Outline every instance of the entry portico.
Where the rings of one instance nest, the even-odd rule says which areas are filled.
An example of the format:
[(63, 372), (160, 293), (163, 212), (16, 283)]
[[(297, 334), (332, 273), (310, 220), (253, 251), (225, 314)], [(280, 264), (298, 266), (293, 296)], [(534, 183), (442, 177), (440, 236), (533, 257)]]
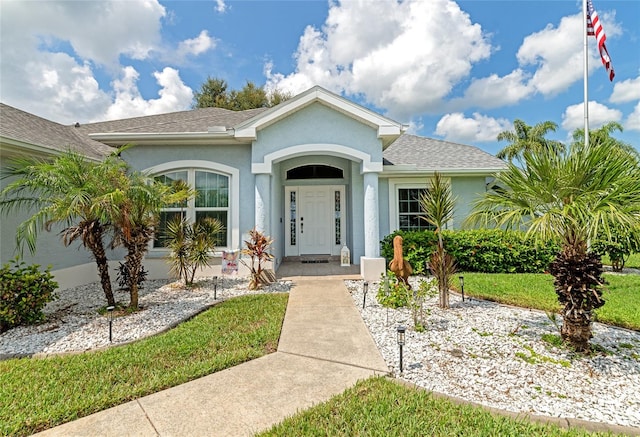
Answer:
[(350, 248), (354, 263), (360, 264), (362, 273), (376, 279), (384, 270), (384, 260), (380, 258), (378, 175), (383, 169), (382, 149), (402, 134), (402, 125), (320, 88), (316, 87), (269, 111), (266, 111), (236, 128), (235, 137), (252, 140), (252, 172), (255, 176), (255, 227), (285, 244), (278, 248), (283, 256), (324, 255), (337, 256), (344, 245)]

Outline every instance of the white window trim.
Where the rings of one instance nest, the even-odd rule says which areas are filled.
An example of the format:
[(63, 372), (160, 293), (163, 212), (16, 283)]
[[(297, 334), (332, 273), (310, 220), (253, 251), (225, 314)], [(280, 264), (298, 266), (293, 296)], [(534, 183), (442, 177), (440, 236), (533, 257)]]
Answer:
[[(399, 229), (398, 194), (399, 189), (424, 189), (428, 188), (432, 178), (389, 178), (389, 222), (390, 232), (393, 232)], [(446, 224), (446, 229), (453, 229), (453, 220), (449, 220)], [(442, 181), (451, 184), (451, 178), (444, 177)]]
[[(230, 247), (222, 248), (234, 250), (240, 248), (240, 232), (239, 219), (240, 215), (239, 198), (239, 189), (240, 173), (239, 169), (222, 164), (203, 160), (181, 160), (179, 161), (173, 161), (154, 166), (143, 170), (146, 174), (153, 175), (183, 170), (204, 170), (222, 174), (230, 178), (229, 185), (229, 220), (227, 232), (230, 234)], [(166, 249), (158, 248), (154, 248), (153, 251), (166, 251)]]

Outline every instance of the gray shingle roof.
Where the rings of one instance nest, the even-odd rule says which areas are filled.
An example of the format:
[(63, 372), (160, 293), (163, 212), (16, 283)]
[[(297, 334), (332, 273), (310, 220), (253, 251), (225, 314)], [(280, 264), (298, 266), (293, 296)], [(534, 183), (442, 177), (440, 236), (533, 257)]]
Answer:
[(440, 170), (494, 170), (506, 167), (504, 162), (490, 154), (483, 151), (476, 147), (407, 134), (403, 134), (384, 151), (383, 156), (385, 165), (415, 165), (417, 170), (435, 171)]
[(76, 127), (62, 125), (31, 114), (5, 104), (0, 103), (0, 136), (16, 141), (39, 146), (58, 151), (65, 151), (70, 149), (92, 158), (101, 158), (112, 152), (112, 148), (102, 143), (90, 139), (87, 135), (77, 131)]
[(188, 132), (207, 132), (209, 127), (218, 126), (224, 126), (229, 128), (249, 119), (268, 109), (260, 108), (242, 111), (235, 111), (219, 108), (198, 108), (198, 109), (117, 120), (85, 124), (78, 129), (86, 134), (93, 133), (165, 133)]

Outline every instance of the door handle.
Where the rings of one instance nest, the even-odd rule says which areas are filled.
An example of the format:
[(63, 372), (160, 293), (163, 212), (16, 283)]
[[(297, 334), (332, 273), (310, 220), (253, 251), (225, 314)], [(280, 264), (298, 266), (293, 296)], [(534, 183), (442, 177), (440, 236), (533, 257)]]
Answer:
[(304, 223), (303, 222), (304, 218), (302, 217), (301, 216), (300, 231), (302, 235), (303, 231), (303, 229)]

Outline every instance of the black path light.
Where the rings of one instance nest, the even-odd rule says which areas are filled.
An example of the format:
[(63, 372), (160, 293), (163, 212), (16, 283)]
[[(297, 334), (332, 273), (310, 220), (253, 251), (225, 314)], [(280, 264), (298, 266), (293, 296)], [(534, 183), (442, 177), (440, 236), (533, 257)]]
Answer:
[(106, 309), (108, 313), (109, 327), (109, 341), (112, 342), (112, 334), (113, 316), (113, 312), (115, 308), (114, 306), (108, 306)]
[(362, 308), (364, 309), (366, 304), (366, 298), (368, 290), (369, 285), (368, 281), (365, 281), (363, 285), (364, 294), (363, 295), (363, 304)]
[(460, 275), (459, 278), (461, 290), (462, 299), (463, 303), (465, 299), (464, 296), (464, 276), (462, 275)]
[(214, 284), (214, 300), (217, 300), (217, 292), (218, 280), (218, 276), (214, 276), (213, 278)]
[(406, 328), (401, 325), (397, 327), (397, 342), (399, 346), (399, 361), (400, 373), (404, 372), (403, 371), (403, 347), (405, 343), (405, 336)]

